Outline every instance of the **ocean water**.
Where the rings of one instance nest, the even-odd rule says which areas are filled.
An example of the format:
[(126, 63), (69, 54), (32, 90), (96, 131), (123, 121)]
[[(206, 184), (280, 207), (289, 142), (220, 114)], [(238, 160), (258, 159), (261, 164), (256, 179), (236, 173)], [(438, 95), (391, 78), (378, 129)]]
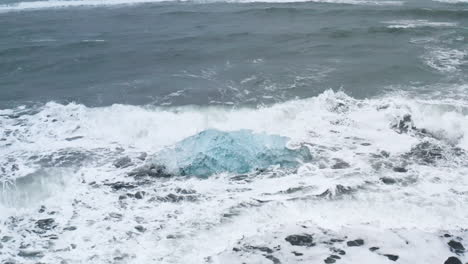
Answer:
[(174, 1), (144, 0), (4, 0), (0, 2), (0, 238), (0, 263), (327, 263), (468, 263), (468, 2), (463, 0), (264, 0), (208, 0)]

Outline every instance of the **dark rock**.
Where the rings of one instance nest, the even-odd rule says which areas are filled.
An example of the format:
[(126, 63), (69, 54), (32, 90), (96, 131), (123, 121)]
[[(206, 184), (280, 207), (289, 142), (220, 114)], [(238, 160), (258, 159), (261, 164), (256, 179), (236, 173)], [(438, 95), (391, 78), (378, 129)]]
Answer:
[(10, 236), (3, 236), (0, 241), (5, 243), (8, 242), (14, 238)]
[(142, 227), (144, 226), (138, 225), (134, 227), (136, 228), (135, 229), (140, 232), (142, 233), (146, 231), (146, 228)]
[(300, 234), (296, 235), (291, 235), (286, 237), (285, 240), (294, 246), (306, 246), (308, 247), (315, 246), (312, 235), (306, 234)]
[(111, 218), (120, 219), (124, 216), (122, 214), (111, 212), (113, 213), (109, 213), (109, 215)]
[(384, 254), (384, 256), (386, 256), (389, 260), (396, 261), (400, 258), (399, 257), (398, 255), (387, 254)]
[(452, 257), (454, 256), (450, 257), (443, 263), (446, 264), (462, 264), (462, 262), (456, 257)]
[(135, 198), (138, 199), (143, 199), (144, 192), (140, 191), (139, 191), (135, 193)]
[(452, 235), (445, 233), (447, 234), (442, 235), (447, 238), (449, 237), (452, 237)]
[(404, 173), (408, 171), (406, 168), (402, 167), (395, 167), (394, 166), (393, 171), (401, 173)]
[(273, 263), (274, 264), (281, 264), (281, 261), (277, 258), (271, 255), (267, 255), (264, 257), (272, 261)]
[(72, 141), (77, 140), (83, 138), (83, 136), (74, 136), (76, 137), (65, 138), (66, 141)]
[(323, 261), (328, 264), (333, 263), (337, 262), (336, 261), (336, 259), (329, 257), (328, 257)]
[(163, 178), (167, 178), (173, 176), (166, 172), (166, 167), (161, 165), (149, 164), (136, 169), (129, 173), (128, 174), (129, 176), (137, 178), (142, 177), (148, 177)]
[(77, 227), (73, 226), (68, 226), (70, 227), (66, 227), (62, 230), (67, 231), (73, 231), (77, 229)]
[(36, 226), (41, 229), (46, 230), (50, 230), (54, 228), (56, 226), (52, 224), (56, 223), (54, 222), (56, 221), (52, 218), (46, 218), (48, 219), (43, 219), (36, 221)]
[(258, 250), (263, 252), (270, 253), (270, 254), (273, 253), (273, 250), (267, 247), (259, 246), (249, 246), (251, 245), (244, 247), (247, 249), (254, 250)]
[(331, 251), (340, 255), (344, 255), (346, 254), (346, 250), (345, 252), (344, 250), (332, 247), (333, 248), (330, 248)]
[(116, 168), (124, 168), (128, 167), (132, 165), (132, 163), (131, 159), (127, 156), (120, 158), (116, 160), (113, 164)]
[(127, 196), (125, 195), (120, 195), (119, 198), (119, 200), (122, 200), (127, 199)]
[(330, 255), (330, 258), (339, 259), (341, 259), (341, 257), (337, 255)]
[(378, 250), (381, 248), (377, 247), (372, 247), (368, 249), (373, 252)]
[(140, 153), (140, 154), (137, 158), (143, 161), (146, 159), (148, 154), (145, 152), (144, 152)]
[(38, 212), (41, 213), (45, 212), (46, 209), (45, 206), (42, 205), (40, 209), (39, 208)]
[(364, 245), (364, 240), (360, 239), (355, 239), (357, 240), (349, 241), (347, 242), (347, 246), (351, 247), (355, 247)]
[(379, 179), (385, 184), (389, 184), (387, 185), (394, 184), (396, 183), (396, 180), (393, 178), (387, 177), (383, 177)]
[(242, 250), (236, 247), (235, 246), (232, 250), (235, 252), (238, 252)]
[(406, 133), (410, 130), (412, 130), (416, 129), (416, 128), (413, 123), (411, 115), (407, 114), (405, 115), (404, 115), (402, 119), (398, 120), (396, 123), (391, 126), (397, 133)]
[(443, 159), (444, 157), (443, 153), (444, 153), (443, 149), (441, 147), (426, 141), (418, 144), (415, 146), (411, 148), (410, 152), (406, 153), (403, 157), (409, 159), (413, 159), (418, 161), (424, 164), (432, 164), (439, 160)]
[(324, 192), (318, 195), (320, 197), (326, 198), (339, 197), (344, 195), (353, 193), (354, 192), (353, 188), (344, 186), (339, 184), (337, 184), (334, 191), (329, 189), (328, 189)]
[(332, 165), (331, 169), (342, 169), (349, 168), (350, 166), (350, 164), (340, 159), (334, 159), (335, 161), (334, 165)]
[(452, 240), (448, 242), (448, 246), (449, 245), (451, 251), (457, 254), (461, 254), (464, 253), (465, 249), (463, 245), (459, 242), (454, 240)]
[(44, 256), (42, 252), (41, 251), (31, 250), (20, 250), (18, 254), (18, 256), (26, 258), (34, 258), (39, 257), (39, 258)]
[(136, 188), (136, 186), (130, 183), (120, 182), (116, 182), (114, 183), (104, 184), (108, 186), (109, 186), (114, 190), (127, 189), (131, 189)]
[(296, 256), (301, 256), (304, 254), (299, 252), (294, 251), (290, 252)]

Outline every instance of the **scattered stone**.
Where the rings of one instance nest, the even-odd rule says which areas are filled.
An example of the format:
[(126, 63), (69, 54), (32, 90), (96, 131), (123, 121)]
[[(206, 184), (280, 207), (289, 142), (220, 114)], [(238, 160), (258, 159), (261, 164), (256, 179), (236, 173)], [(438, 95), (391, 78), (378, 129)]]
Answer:
[(379, 179), (385, 184), (392, 185), (390, 184), (395, 184), (396, 182), (397, 181), (393, 178), (387, 177), (383, 177)]
[(38, 212), (41, 213), (45, 212), (46, 209), (44, 205), (42, 205), (40, 209), (39, 208)]
[(304, 254), (299, 252), (294, 251), (290, 252), (296, 256), (301, 256)]
[(346, 250), (345, 252), (344, 250), (332, 247), (333, 248), (330, 248), (331, 251), (340, 255), (344, 255), (346, 254)]
[(368, 249), (372, 252), (376, 251), (380, 249), (379, 247), (372, 247)]
[(74, 136), (76, 137), (65, 138), (66, 141), (72, 141), (77, 140), (85, 137), (81, 136)]
[(408, 171), (406, 168), (402, 167), (395, 167), (394, 166), (393, 171), (400, 173), (404, 173)]
[(135, 229), (140, 232), (142, 233), (146, 231), (146, 228), (142, 227), (144, 226), (138, 225), (134, 227), (136, 228)]
[(137, 158), (143, 161), (146, 160), (146, 159), (148, 155), (146, 152), (144, 152), (140, 153), (140, 154)]
[(337, 255), (330, 255), (331, 258), (337, 259), (341, 259), (341, 257)]
[(384, 254), (384, 256), (386, 256), (389, 260), (396, 261), (400, 258), (399, 257), (398, 255), (387, 254)]
[(451, 251), (457, 254), (461, 254), (464, 253), (465, 249), (464, 247), (461, 243), (454, 240), (452, 240), (448, 242), (448, 246), (449, 245)]
[(166, 167), (161, 165), (149, 164), (136, 169), (129, 173), (128, 174), (129, 176), (137, 178), (142, 177), (148, 177), (163, 178), (167, 178), (173, 176), (166, 172)]
[(43, 219), (36, 221), (36, 226), (41, 229), (46, 230), (50, 230), (54, 228), (56, 226), (52, 225), (56, 222), (55, 221), (53, 218), (46, 218), (48, 219)]
[(119, 198), (119, 200), (122, 200), (127, 199), (127, 196), (125, 195), (120, 195)]
[(281, 264), (281, 261), (277, 258), (271, 255), (267, 255), (264, 257), (272, 261), (273, 263), (274, 264)]
[(263, 252), (270, 253), (270, 254), (273, 253), (273, 250), (267, 247), (257, 246), (249, 246), (251, 245), (244, 247), (247, 249), (254, 250), (258, 250)]
[(140, 191), (139, 191), (135, 193), (135, 198), (138, 199), (143, 199), (144, 192)]
[(104, 185), (110, 186), (113, 190), (130, 189), (136, 188), (136, 186), (130, 183), (120, 182), (117, 182), (113, 183), (106, 184)]
[(315, 246), (312, 235), (306, 234), (300, 234), (296, 235), (291, 235), (286, 237), (285, 240), (294, 246), (304, 246), (308, 247)]
[(446, 264), (462, 264), (462, 262), (456, 257), (452, 257), (454, 256), (450, 257), (443, 263)]
[(347, 246), (352, 247), (362, 246), (364, 244), (364, 240), (362, 239), (355, 239), (357, 240), (349, 241), (347, 242)]
[(123, 215), (122, 214), (111, 212), (113, 213), (109, 213), (109, 216), (112, 218), (121, 219)]
[(131, 159), (127, 156), (120, 158), (116, 160), (113, 164), (116, 168), (124, 168), (128, 167), (132, 165), (132, 163)]
[(26, 258), (34, 258), (39, 257), (39, 258), (44, 256), (42, 252), (41, 251), (31, 250), (20, 250), (18, 254), (18, 256)]
[(337, 260), (331, 257), (328, 257), (323, 261), (328, 264), (333, 263), (337, 262), (335, 261)]
[(442, 235), (447, 238), (452, 237), (452, 235), (445, 233), (447, 234)]
[(68, 226), (70, 227), (66, 227), (62, 230), (67, 231), (73, 231), (77, 229), (77, 227), (73, 226)]
[(335, 164), (330, 168), (335, 169), (342, 169), (349, 168), (350, 166), (350, 164), (340, 159), (333, 159), (335, 160)]
[(3, 236), (0, 241), (5, 243), (8, 242), (14, 238), (10, 236)]

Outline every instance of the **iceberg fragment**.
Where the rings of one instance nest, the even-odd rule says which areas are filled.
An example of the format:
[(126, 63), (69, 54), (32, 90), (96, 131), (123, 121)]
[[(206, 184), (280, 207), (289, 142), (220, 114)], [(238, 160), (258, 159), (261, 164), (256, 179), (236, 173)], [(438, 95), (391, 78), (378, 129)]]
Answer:
[(153, 162), (164, 165), (168, 172), (181, 175), (208, 176), (222, 172), (241, 173), (246, 173), (258, 169), (265, 169), (273, 165), (277, 165), (283, 168), (293, 168), (304, 162), (310, 161), (312, 157), (308, 148), (304, 146), (294, 149), (287, 147), (287, 143), (289, 138), (277, 135), (271, 135), (255, 133), (249, 130), (243, 130), (228, 132), (211, 129), (200, 132), (177, 143), (173, 147), (165, 149), (157, 153)]

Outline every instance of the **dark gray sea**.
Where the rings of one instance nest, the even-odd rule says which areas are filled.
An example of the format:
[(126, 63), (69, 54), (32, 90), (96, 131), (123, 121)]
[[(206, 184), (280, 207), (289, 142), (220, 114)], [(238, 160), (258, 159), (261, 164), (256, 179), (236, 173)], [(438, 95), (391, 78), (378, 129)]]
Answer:
[(0, 263), (274, 263), (398, 263), (459, 264), (467, 262), (468, 185), (468, 2), (464, 0), (318, 0), (307, 1), (281, 0), (209, 0), (177, 1), (139, 0), (0, 0)]

